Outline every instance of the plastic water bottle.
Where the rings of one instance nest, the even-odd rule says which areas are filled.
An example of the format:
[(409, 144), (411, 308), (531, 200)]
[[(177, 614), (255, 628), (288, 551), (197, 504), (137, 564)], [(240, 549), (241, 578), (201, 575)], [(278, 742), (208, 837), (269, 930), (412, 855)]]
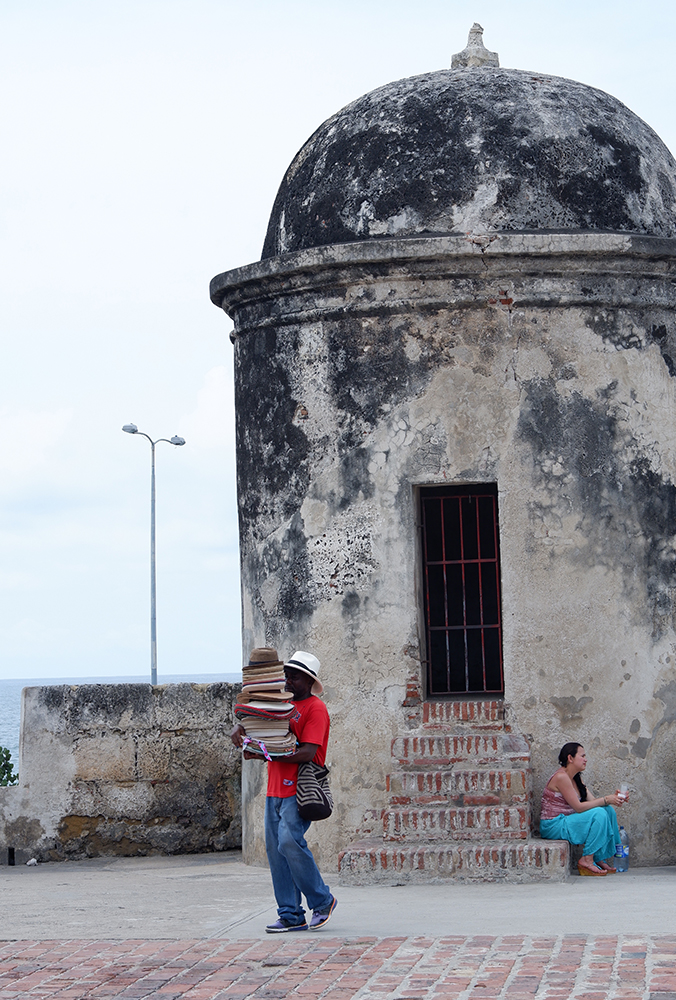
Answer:
[(620, 843), (616, 845), (616, 849), (614, 859), (614, 865), (618, 873), (627, 871), (629, 866), (629, 839), (624, 827), (620, 825)]

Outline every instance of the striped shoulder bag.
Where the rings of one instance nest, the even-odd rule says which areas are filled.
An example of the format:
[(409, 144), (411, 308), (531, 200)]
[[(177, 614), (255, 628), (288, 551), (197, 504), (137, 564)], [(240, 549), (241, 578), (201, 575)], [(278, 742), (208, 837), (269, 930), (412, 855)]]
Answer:
[(296, 796), (299, 814), (305, 821), (316, 821), (328, 818), (331, 814), (334, 806), (329, 784), (329, 768), (310, 761), (298, 765), (298, 772)]

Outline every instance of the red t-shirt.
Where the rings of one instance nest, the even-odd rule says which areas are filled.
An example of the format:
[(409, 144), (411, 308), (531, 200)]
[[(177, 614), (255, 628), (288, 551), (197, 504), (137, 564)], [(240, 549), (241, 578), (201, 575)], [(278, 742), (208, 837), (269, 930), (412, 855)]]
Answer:
[[(318, 745), (314, 760), (317, 764), (324, 765), (326, 756), (330, 725), (328, 710), (323, 702), (315, 696), (293, 703), (297, 711), (290, 721), (290, 729), (296, 736), (299, 743), (309, 743)], [(298, 769), (298, 765), (280, 760), (268, 761), (268, 777), (267, 796), (276, 797), (290, 797), (295, 795)]]

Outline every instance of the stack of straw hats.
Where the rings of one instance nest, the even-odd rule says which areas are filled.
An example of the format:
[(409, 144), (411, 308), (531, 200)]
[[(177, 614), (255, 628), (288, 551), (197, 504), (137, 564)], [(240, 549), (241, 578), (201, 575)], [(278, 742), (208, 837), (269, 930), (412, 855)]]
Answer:
[(289, 721), (294, 712), (294, 707), (289, 693), (285, 691), (284, 665), (275, 649), (263, 647), (252, 650), (249, 663), (244, 666), (242, 692), (234, 713), (237, 720), (246, 731), (245, 749), (261, 753), (268, 758), (284, 757), (294, 751), (297, 739), (289, 730)]

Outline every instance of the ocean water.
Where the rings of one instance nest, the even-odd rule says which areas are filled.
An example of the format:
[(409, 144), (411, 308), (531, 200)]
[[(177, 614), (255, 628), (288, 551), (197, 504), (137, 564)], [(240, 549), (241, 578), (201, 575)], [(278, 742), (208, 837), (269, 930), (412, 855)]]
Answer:
[[(21, 692), (24, 687), (48, 685), (80, 684), (148, 683), (148, 676), (138, 676), (56, 678), (40, 679), (4, 680), (0, 679), (0, 745), (10, 750), (15, 772), (18, 771)], [(160, 683), (192, 683), (241, 682), (241, 673), (225, 673), (223, 674), (187, 674), (159, 676)]]

